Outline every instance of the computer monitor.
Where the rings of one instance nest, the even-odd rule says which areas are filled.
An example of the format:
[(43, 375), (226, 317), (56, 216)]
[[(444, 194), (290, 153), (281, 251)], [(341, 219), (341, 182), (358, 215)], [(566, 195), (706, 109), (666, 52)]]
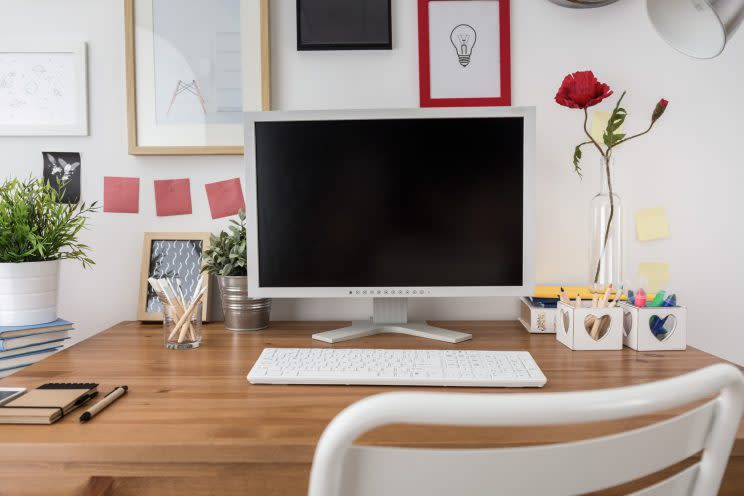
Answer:
[(342, 329), (316, 334), (312, 337), (330, 343), (381, 332), (401, 332), (451, 342), (465, 341), (471, 335), (407, 321), (406, 298), (486, 296), (517, 296), (533, 293), (535, 108), (503, 108), (464, 108), (250, 112), (245, 114), (245, 143), (248, 244), (247, 249), (249, 295), (256, 297), (293, 298), (311, 297), (373, 298), (373, 318)]

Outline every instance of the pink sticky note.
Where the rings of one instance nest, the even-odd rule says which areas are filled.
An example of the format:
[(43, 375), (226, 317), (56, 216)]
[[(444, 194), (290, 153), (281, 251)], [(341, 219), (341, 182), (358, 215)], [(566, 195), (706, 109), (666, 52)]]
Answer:
[(238, 177), (233, 179), (211, 183), (205, 185), (207, 195), (212, 217), (214, 219), (235, 215), (242, 209), (245, 210), (245, 203), (243, 195), (241, 183)]
[(140, 179), (127, 177), (104, 177), (104, 212), (119, 213), (139, 213), (139, 187)]
[(192, 213), (192, 207), (190, 191), (190, 181), (187, 177), (186, 179), (158, 180), (154, 180), (156, 209), (157, 216), (168, 216), (190, 214)]

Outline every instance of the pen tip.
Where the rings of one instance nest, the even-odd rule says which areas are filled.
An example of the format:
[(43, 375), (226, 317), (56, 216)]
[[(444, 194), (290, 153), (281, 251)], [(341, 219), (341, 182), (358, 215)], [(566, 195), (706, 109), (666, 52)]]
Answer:
[(80, 420), (81, 422), (85, 422), (91, 419), (91, 415), (89, 412), (85, 412), (81, 415)]

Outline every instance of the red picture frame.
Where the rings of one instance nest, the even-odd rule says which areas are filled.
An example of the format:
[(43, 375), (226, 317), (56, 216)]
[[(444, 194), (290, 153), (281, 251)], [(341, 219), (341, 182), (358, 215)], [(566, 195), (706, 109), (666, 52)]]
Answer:
[[(510, 31), (510, 13), (509, 0), (492, 0), (499, 2), (500, 44), (500, 81), (501, 95), (497, 97), (467, 98), (431, 98), (429, 32), (429, 7), (432, 2), (443, 0), (418, 0), (419, 63), (420, 107), (454, 107), (477, 106), (511, 106)], [(465, 2), (474, 0), (456, 0)]]

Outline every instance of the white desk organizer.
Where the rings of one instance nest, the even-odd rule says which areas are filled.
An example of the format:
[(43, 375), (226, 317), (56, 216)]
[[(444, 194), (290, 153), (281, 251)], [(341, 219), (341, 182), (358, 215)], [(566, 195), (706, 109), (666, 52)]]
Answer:
[[(686, 350), (686, 320), (687, 308), (682, 306), (668, 307), (637, 307), (629, 303), (621, 302), (620, 307), (624, 313), (623, 318), (623, 343), (634, 350), (641, 351)], [(657, 326), (663, 326), (662, 333), (658, 329), (655, 335), (651, 328), (651, 319), (663, 319)]]
[(556, 323), (558, 311), (557, 308), (549, 308), (534, 306), (530, 303), (529, 299), (525, 297), (520, 297), (520, 314), (519, 321), (529, 333), (556, 333)]
[[(558, 341), (573, 350), (620, 350), (623, 346), (623, 311), (620, 307), (604, 308), (592, 308), (590, 301), (579, 309), (559, 301), (558, 306), (556, 337)], [(600, 319), (595, 340), (590, 334), (595, 319)], [(587, 317), (594, 317), (592, 320)]]

